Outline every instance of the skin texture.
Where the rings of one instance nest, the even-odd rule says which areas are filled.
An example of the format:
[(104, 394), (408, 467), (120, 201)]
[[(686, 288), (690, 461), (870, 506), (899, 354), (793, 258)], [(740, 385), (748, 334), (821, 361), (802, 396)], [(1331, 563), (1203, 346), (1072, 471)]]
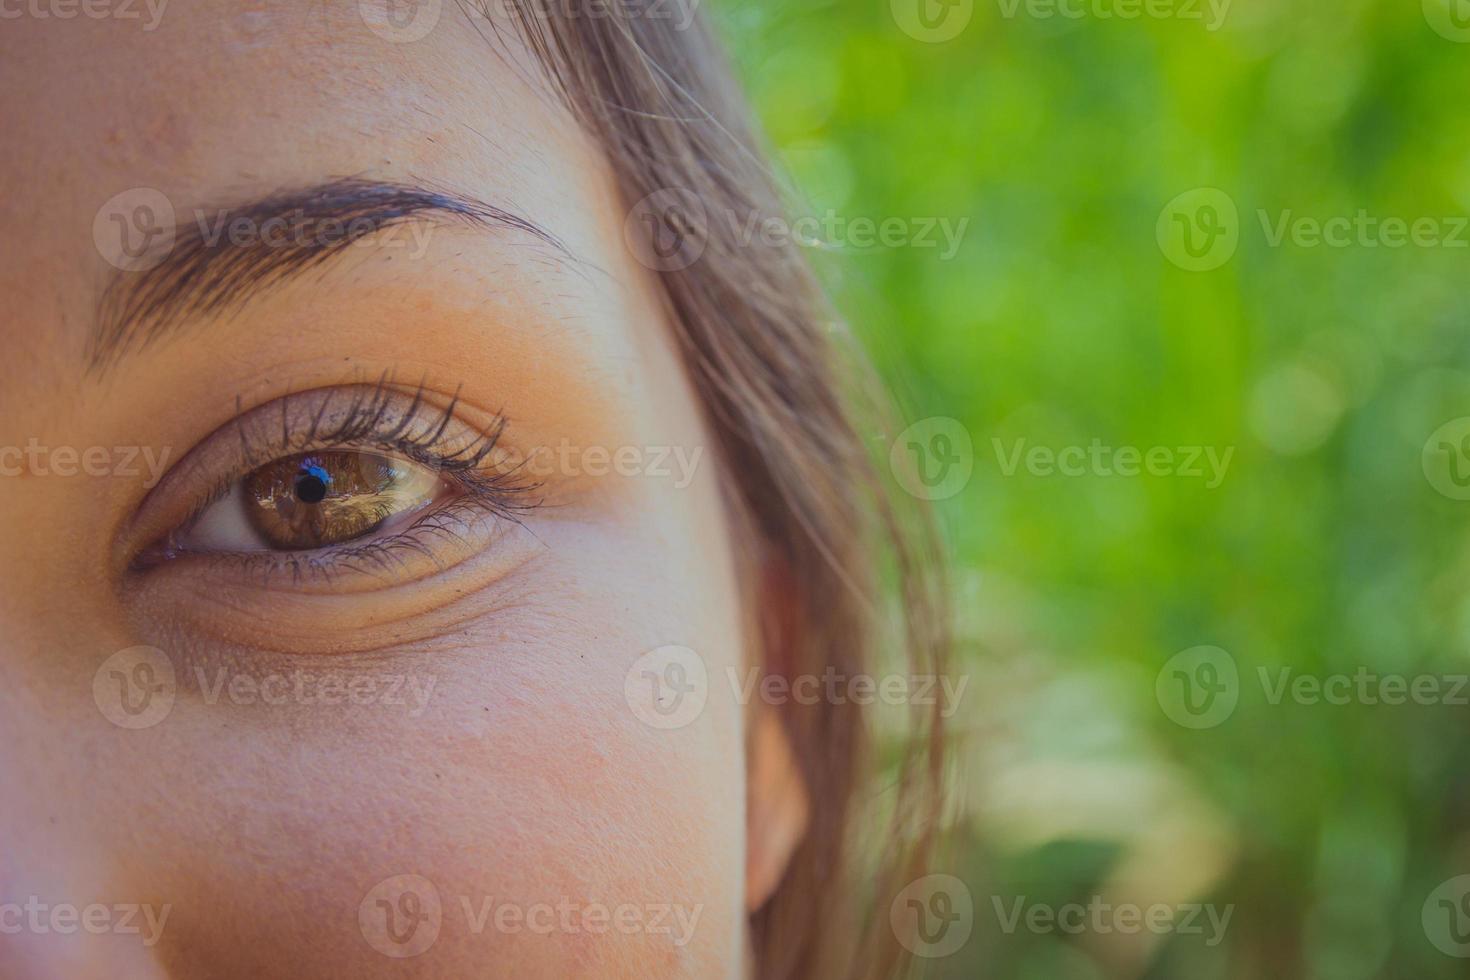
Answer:
[[(652, 278), (624, 245), (624, 210), (598, 151), (541, 89), (511, 41), (490, 41), (451, 9), (424, 39), (391, 44), (367, 28), (356, 4), (198, 3), (168, 7), (152, 32), (136, 20), (17, 18), (0, 27), (0, 168), (13, 179), (1, 202), (0, 447), (137, 447), (167, 461), (156, 487), (141, 462), (127, 473), (64, 476), (30, 466), (0, 481), (0, 974), (42, 977), (739, 976), (746, 972), (746, 915), (775, 884), (805, 819), (780, 727), (754, 725), (723, 678), (753, 658), (720, 467), (670, 340)], [(703, 452), (687, 486), (665, 475), (593, 475), (587, 463), (540, 472), (543, 503), (474, 547), (446, 546), (435, 567), (302, 583), (254, 575), (195, 554), (140, 568), (133, 559), (226, 476), (196, 462), (230, 441), (239, 412), (312, 390), (379, 381), (415, 391), (474, 426), (503, 413), (506, 447), (664, 447)], [(86, 362), (100, 296), (115, 275), (92, 235), (99, 207), (128, 188), (151, 187), (170, 200), (182, 224), (204, 210), (342, 176), (431, 185), (517, 211), (553, 232), (564, 252), (523, 232), (433, 225), (421, 249), (367, 244), (258, 295), (227, 316), (192, 316), (169, 338), (100, 372)], [(672, 730), (647, 724), (624, 685), (642, 654), (672, 643), (696, 650), (711, 679), (707, 704), (692, 722)], [(110, 718), (93, 683), (110, 656), (141, 644), (163, 651), (177, 679), (166, 718), (132, 730)], [(396, 875), (429, 882), (440, 901), (437, 938), (417, 957), (386, 956), (369, 936)], [(335, 703), (289, 694), (270, 704), (225, 692), (296, 671), (401, 682), (396, 703)], [(37, 901), (47, 906), (140, 905), (167, 917), (156, 938), (140, 910), (133, 926), (94, 931), (4, 909)]]

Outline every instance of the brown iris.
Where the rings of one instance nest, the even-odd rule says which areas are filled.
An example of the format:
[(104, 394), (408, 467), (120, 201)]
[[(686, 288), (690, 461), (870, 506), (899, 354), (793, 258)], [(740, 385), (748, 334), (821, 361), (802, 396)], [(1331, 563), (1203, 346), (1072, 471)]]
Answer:
[(302, 454), (277, 460), (250, 473), (243, 479), (244, 507), (250, 524), (274, 549), (305, 550), (340, 543), (365, 535), (391, 519), (420, 509), (433, 501), (441, 484), (437, 476), (424, 466), (369, 452), (340, 450)]

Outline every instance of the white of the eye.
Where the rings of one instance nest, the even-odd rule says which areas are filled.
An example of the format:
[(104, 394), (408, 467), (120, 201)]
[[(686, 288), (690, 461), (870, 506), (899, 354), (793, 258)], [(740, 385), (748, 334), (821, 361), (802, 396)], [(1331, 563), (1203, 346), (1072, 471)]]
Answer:
[(220, 499), (211, 504), (199, 517), (179, 542), (186, 550), (216, 552), (266, 551), (272, 548), (247, 517), (246, 496), (243, 490), (243, 481), (237, 480)]

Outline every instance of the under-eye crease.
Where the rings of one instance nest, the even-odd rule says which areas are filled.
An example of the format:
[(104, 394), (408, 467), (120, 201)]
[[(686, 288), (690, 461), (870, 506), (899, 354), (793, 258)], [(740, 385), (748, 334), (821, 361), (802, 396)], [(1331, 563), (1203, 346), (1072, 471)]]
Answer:
[[(421, 384), (409, 394), (385, 375), (376, 382), (294, 393), (253, 411), (239, 411), (234, 421), (211, 437), (155, 489), (173, 495), (192, 495), (193, 504), (137, 554), (131, 566), (140, 572), (171, 561), (202, 561), (268, 579), (284, 573), (292, 582), (309, 577), (331, 578), (341, 571), (391, 575), (411, 559), (441, 566), (455, 561), (441, 551), (463, 552), (490, 537), (485, 526), (507, 521), (519, 524), (524, 513), (538, 504), (536, 483), (505, 463), (497, 452), (507, 424), (503, 414), (475, 427), (460, 420), (458, 392), (442, 407), (435, 407)], [(201, 487), (174, 488), (174, 479)]]

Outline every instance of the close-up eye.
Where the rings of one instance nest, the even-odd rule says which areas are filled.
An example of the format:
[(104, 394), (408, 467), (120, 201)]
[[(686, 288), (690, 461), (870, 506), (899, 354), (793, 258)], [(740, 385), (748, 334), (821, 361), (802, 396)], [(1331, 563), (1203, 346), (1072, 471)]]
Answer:
[(453, 487), (426, 465), (378, 453), (352, 450), (329, 450), (292, 455), (260, 466), (231, 484), (222, 498), (209, 505), (174, 542), (182, 551), (301, 551), (345, 543), (397, 528), (421, 512), (453, 495)]
[(205, 438), (167, 473), (142, 506), (133, 569), (141, 575), (178, 568), (224, 587), (256, 585), (297, 590), (313, 584), (343, 587), (354, 576), (370, 578), (376, 588), (413, 581), (492, 551), (503, 561), (509, 535), (541, 501), (540, 487), (503, 443), (508, 421), (497, 413), (476, 412), (453, 396), (399, 388), (384, 379), (377, 383), (329, 387), (291, 394), (241, 413)]

